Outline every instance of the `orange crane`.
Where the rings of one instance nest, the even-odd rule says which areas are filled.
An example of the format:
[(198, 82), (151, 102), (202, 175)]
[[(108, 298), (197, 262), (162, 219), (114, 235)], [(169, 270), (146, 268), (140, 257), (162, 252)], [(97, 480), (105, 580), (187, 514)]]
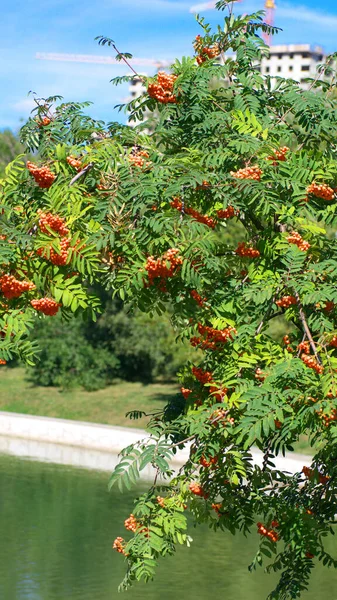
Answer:
[[(112, 56), (86, 55), (75, 54), (53, 53), (45, 53), (37, 52), (35, 58), (41, 60), (46, 60), (72, 62), (104, 64), (122, 64)], [(166, 60), (157, 60), (146, 58), (140, 58), (134, 57), (127, 61), (132, 65), (155, 67), (158, 69), (170, 66), (171, 62)], [(265, 22), (272, 26), (274, 22), (275, 1), (273, 0), (265, 0), (266, 17)], [(263, 36), (266, 43), (270, 46), (271, 44), (272, 38), (271, 34), (264, 33)], [(212, 1), (206, 4), (207, 8), (215, 8), (216, 1)], [(240, 2), (243, 0), (238, 0), (236, 1)]]
[[(265, 3), (266, 15), (265, 22), (270, 25), (272, 26), (274, 23), (274, 17), (276, 6), (274, 0), (266, 0)], [(263, 36), (264, 40), (268, 46), (271, 46), (272, 39), (272, 35), (264, 32)]]
[[(108, 64), (121, 64), (121, 62), (116, 60), (117, 59), (111, 56), (89, 55), (74, 54), (54, 53), (46, 53), (36, 52), (35, 59), (44, 60), (85, 63)], [(145, 66), (166, 67), (172, 63), (165, 60), (156, 60), (148, 58), (141, 58), (133, 57), (132, 59), (128, 59), (128, 62), (132, 65)]]

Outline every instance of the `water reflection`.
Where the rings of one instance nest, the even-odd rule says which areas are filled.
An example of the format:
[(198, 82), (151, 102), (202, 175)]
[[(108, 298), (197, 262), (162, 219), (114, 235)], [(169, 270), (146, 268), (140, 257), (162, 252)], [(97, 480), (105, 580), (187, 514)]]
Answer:
[[(0, 456), (0, 529), (2, 533), (0, 552), (0, 600), (112, 600), (123, 597), (118, 594), (117, 587), (123, 576), (123, 559), (111, 550), (112, 540), (118, 535), (124, 535), (123, 522), (132, 509), (133, 492), (121, 496), (119, 492), (107, 493), (107, 474), (47, 464), (27, 461), (7, 456)], [(204, 527), (191, 532), (195, 541), (191, 549), (181, 549), (176, 556), (162, 561), (155, 581), (146, 586), (138, 585), (127, 593), (126, 600), (168, 600), (178, 597), (184, 600), (264, 600), (274, 581), (261, 572), (249, 574), (246, 568), (254, 552), (256, 538), (233, 537), (211, 531)], [(303, 600), (337, 600), (337, 573), (317, 568), (310, 592), (303, 595)]]

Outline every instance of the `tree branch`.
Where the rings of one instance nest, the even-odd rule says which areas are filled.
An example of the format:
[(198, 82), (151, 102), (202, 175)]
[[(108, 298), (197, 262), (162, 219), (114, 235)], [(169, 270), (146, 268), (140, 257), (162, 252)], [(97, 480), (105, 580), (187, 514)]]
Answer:
[(293, 288), (294, 294), (295, 297), (299, 308), (299, 312), (300, 318), (302, 322), (303, 328), (309, 341), (311, 347), (313, 351), (317, 361), (321, 366), (322, 362), (317, 352), (317, 349), (310, 330), (306, 320), (305, 314), (303, 308), (298, 292)]
[(265, 322), (269, 320), (270, 314), (277, 295), (279, 291), (280, 287), (280, 286), (276, 289), (275, 293), (271, 299), (267, 309), (267, 311), (257, 328), (255, 334), (256, 337), (261, 331)]
[(85, 166), (82, 170), (73, 177), (69, 184), (69, 187), (73, 186), (77, 180), (81, 178), (82, 176), (86, 175), (89, 170), (93, 167), (93, 163), (89, 163), (89, 164)]

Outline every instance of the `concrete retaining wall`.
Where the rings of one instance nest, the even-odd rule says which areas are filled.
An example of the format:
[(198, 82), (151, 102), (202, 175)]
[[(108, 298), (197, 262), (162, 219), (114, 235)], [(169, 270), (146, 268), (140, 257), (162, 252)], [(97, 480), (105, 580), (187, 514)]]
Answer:
[[(118, 462), (118, 455), (123, 448), (140, 440), (148, 437), (145, 431), (138, 429), (125, 428), (52, 418), (0, 412), (0, 452), (45, 461), (99, 470), (112, 471)], [(276, 457), (275, 462), (276, 468), (293, 473), (301, 471), (303, 465), (309, 466), (311, 462), (310, 457), (292, 454), (285, 457)], [(177, 452), (171, 463), (173, 469), (177, 470), (186, 460), (189, 454), (189, 449), (187, 446), (184, 450)], [(262, 453), (256, 450), (252, 452), (254, 464), (262, 465)], [(152, 478), (154, 471), (150, 465), (143, 473), (143, 478), (147, 479)]]

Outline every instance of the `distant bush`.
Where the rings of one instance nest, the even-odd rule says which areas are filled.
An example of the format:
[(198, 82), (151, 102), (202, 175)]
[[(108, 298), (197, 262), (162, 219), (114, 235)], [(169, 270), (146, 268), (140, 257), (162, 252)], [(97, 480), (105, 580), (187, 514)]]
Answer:
[(29, 370), (30, 379), (39, 386), (58, 386), (65, 388), (81, 385), (89, 391), (103, 388), (117, 378), (148, 383), (159, 377), (166, 379), (172, 379), (183, 362), (192, 351), (182, 343), (176, 343), (174, 333), (168, 318), (164, 319), (152, 318), (139, 312), (133, 315), (128, 314), (122, 303), (106, 302), (106, 309), (96, 323), (88, 323), (75, 318), (66, 323), (58, 315), (51, 319), (42, 319), (35, 325), (34, 336), (38, 342), (40, 350), (39, 359), (35, 367)]
[(92, 346), (85, 336), (82, 321), (75, 319), (66, 323), (56, 316), (55, 319), (40, 321), (36, 326), (34, 334), (39, 343), (40, 351), (39, 359), (34, 368), (29, 370), (30, 380), (37, 384), (44, 386), (57, 386), (65, 388), (81, 385), (89, 391), (103, 388), (111, 382), (114, 377), (118, 375), (119, 363), (118, 359), (106, 349)]

